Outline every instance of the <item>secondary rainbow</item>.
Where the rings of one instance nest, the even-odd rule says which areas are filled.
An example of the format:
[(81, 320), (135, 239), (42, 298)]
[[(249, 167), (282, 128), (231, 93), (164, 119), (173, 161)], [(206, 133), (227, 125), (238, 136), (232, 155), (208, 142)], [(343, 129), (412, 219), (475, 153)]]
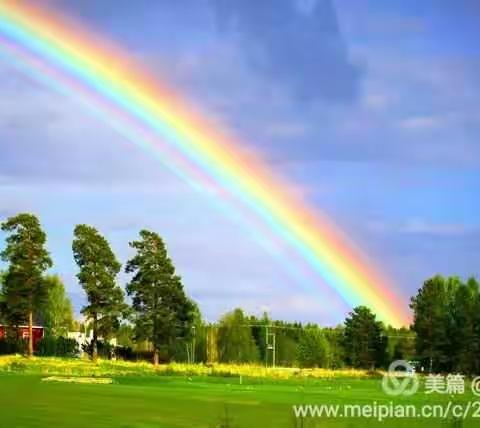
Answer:
[(299, 254), (308, 270), (316, 274), (315, 280), (320, 284), (326, 283), (337, 291), (351, 307), (362, 304), (373, 309), (383, 321), (396, 326), (406, 325), (410, 321), (405, 305), (393, 294), (394, 287), (365, 258), (335, 226), (300, 198), (292, 185), (274, 176), (258, 154), (246, 153), (235, 140), (194, 113), (171, 89), (164, 86), (133, 62), (118, 48), (110, 45), (69, 19), (46, 9), (36, 8), (26, 2), (3, 0), (0, 4), (0, 50), (21, 62), (28, 72), (46, 80), (48, 84), (78, 99), (135, 143), (196, 188), (215, 189), (216, 195), (240, 212), (248, 212), (257, 233), (264, 232), (287, 244)]

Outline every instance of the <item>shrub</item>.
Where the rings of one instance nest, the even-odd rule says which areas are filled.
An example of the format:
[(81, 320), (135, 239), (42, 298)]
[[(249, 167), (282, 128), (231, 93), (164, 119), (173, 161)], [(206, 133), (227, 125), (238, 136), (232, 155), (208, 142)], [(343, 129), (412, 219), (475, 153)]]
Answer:
[[(117, 346), (112, 350), (116, 358), (127, 361), (142, 361), (153, 362), (153, 351), (145, 350), (137, 351), (139, 350), (134, 350), (130, 347)], [(169, 356), (167, 351), (159, 351), (159, 363), (165, 364), (170, 362)]]
[(117, 346), (114, 351), (115, 355), (115, 358), (130, 361), (136, 360), (135, 359), (134, 353), (131, 347), (127, 346)]
[[(115, 347), (108, 342), (99, 340), (97, 342), (97, 351), (98, 357), (102, 358), (111, 359), (113, 356)], [(93, 352), (93, 347), (91, 342), (82, 345), (82, 350), (91, 357)]]
[(42, 356), (74, 357), (78, 355), (79, 351), (77, 342), (73, 339), (61, 337), (46, 336), (38, 344), (37, 355)]
[(0, 355), (15, 354), (25, 354), (27, 349), (27, 341), (24, 339), (9, 338), (5, 338), (0, 340)]

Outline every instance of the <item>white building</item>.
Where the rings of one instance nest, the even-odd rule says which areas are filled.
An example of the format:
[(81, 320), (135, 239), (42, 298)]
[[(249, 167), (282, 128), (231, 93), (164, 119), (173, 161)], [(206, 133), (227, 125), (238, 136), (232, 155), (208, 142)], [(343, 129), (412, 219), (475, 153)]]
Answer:
[[(67, 336), (69, 339), (73, 339), (77, 342), (79, 350), (81, 355), (83, 355), (83, 346), (87, 346), (92, 341), (93, 337), (93, 333), (92, 331), (87, 335), (86, 333), (78, 332), (68, 332)], [(113, 338), (109, 340), (109, 344), (112, 346), (116, 347), (117, 345), (117, 338)], [(104, 340), (100, 337), (98, 337), (98, 340)]]

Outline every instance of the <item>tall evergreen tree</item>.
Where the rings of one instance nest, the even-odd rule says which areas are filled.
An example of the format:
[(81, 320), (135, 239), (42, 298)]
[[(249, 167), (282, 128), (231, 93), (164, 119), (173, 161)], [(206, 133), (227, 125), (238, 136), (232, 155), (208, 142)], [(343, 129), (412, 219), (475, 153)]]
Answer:
[(417, 334), (416, 346), (417, 356), (422, 359), (429, 368), (430, 371), (443, 370), (449, 370), (448, 364), (450, 359), (449, 350), (451, 327), (449, 312), (451, 309), (451, 304), (454, 287), (452, 281), (448, 284), (442, 276), (436, 276), (425, 281), (422, 287), (418, 292), (416, 296), (412, 298), (410, 307), (413, 309), (414, 315), (412, 330)]
[(87, 296), (88, 304), (82, 308), (82, 313), (92, 321), (93, 336), (91, 346), (92, 359), (97, 360), (97, 350), (98, 339), (100, 335), (107, 340), (120, 326), (120, 320), (127, 310), (122, 289), (116, 284), (116, 277), (122, 266), (117, 260), (106, 239), (93, 227), (86, 225), (76, 225), (74, 232), (74, 239), (72, 247), (75, 261), (79, 268), (77, 277)]
[(387, 343), (387, 338), (384, 334), (384, 328), (382, 323), (376, 320), (376, 316), (367, 307), (362, 306), (354, 308), (345, 321), (344, 340), (344, 346), (347, 363), (355, 367), (366, 368), (374, 368), (385, 364)]
[(48, 252), (45, 247), (46, 241), (46, 236), (36, 216), (26, 213), (22, 213), (8, 219), (2, 224), (1, 229), (9, 235), (6, 240), (7, 245), (1, 254), (1, 258), (8, 263), (8, 268), (4, 277), (3, 292), (3, 305), (5, 316), (11, 325), (15, 326), (27, 322), (29, 331), (28, 348), (28, 354), (33, 356), (33, 337), (32, 330), (34, 310), (45, 296), (45, 282), (43, 276), (45, 271), (52, 266), (52, 261)]
[(135, 256), (127, 262), (126, 273), (132, 273), (133, 277), (127, 286), (127, 294), (132, 297), (136, 337), (140, 339), (146, 339), (152, 343), (154, 352), (154, 364), (158, 364), (160, 351), (170, 348), (174, 340), (178, 338), (186, 339), (191, 335), (194, 316), (195, 307), (185, 294), (181, 279), (176, 273), (173, 263), (168, 256), (166, 247), (159, 234), (144, 229), (140, 233), (140, 239), (129, 244), (136, 252)]

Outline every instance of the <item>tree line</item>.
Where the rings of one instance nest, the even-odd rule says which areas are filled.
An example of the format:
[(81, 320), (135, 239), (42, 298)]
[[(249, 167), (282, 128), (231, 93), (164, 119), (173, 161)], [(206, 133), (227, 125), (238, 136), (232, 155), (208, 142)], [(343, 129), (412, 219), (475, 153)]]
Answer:
[[(86, 295), (87, 303), (80, 312), (88, 319), (92, 330), (91, 353), (92, 359), (97, 360), (99, 336), (107, 340), (117, 333), (123, 320), (128, 320), (134, 327), (134, 340), (147, 340), (153, 348), (153, 359), (156, 364), (161, 350), (171, 345), (175, 339), (188, 337), (197, 307), (186, 295), (180, 278), (176, 273), (163, 241), (155, 232), (141, 230), (139, 239), (129, 244), (137, 252), (126, 264), (125, 271), (133, 275), (126, 287), (127, 295), (131, 298), (132, 304), (126, 305), (124, 292), (117, 281), (121, 266), (108, 242), (94, 227), (82, 224), (75, 227), (72, 246), (73, 256), (78, 268), (77, 278)], [(33, 355), (33, 338), (32, 329), (35, 313), (47, 317), (54, 315), (44, 310), (49, 298), (54, 298), (55, 279), (46, 275), (47, 270), (54, 264), (46, 247), (46, 236), (37, 217), (27, 213), (21, 213), (6, 220), (0, 227), (7, 234), (5, 247), (0, 254), (3, 261), (7, 263), (7, 269), (2, 275), (2, 286), (0, 298), (0, 315), (15, 335), (20, 325), (28, 324), (28, 355)]]
[(11, 327), (11, 334), (15, 334), (18, 326), (28, 324), (30, 332), (27, 353), (33, 355), (33, 347), (31, 330), (34, 320), (45, 326), (48, 336), (61, 337), (74, 327), (93, 332), (88, 351), (94, 361), (107, 340), (115, 336), (125, 357), (147, 352), (154, 363), (170, 360), (208, 363), (213, 362), (259, 363), (269, 365), (336, 368), (351, 367), (371, 369), (387, 367), (392, 360), (402, 359), (416, 361), (419, 367), (431, 371), (460, 371), (466, 373), (478, 373), (480, 369), (479, 353), (480, 343), (480, 300), (479, 283), (473, 277), (464, 282), (456, 277), (445, 278), (436, 276), (426, 281), (411, 300), (413, 324), (399, 329), (384, 325), (368, 307), (355, 307), (340, 326), (327, 328), (316, 325), (270, 319), (266, 313), (260, 317), (246, 315), (240, 307), (226, 314), (216, 323), (204, 322), (197, 304), (186, 295), (181, 277), (177, 273), (162, 238), (153, 231), (141, 230), (137, 239), (129, 243), (134, 253), (123, 269), (130, 277), (124, 291), (116, 279), (122, 267), (104, 236), (91, 225), (77, 225), (73, 231), (72, 254), (78, 267), (77, 278), (86, 295), (87, 304), (80, 310), (87, 322), (80, 326), (74, 319), (72, 306), (65, 292), (65, 287), (58, 276), (46, 274), (53, 264), (46, 246), (46, 235), (35, 215), (23, 213), (12, 217), (2, 223), (1, 228), (7, 234), (5, 247), (0, 255), (7, 268), (1, 273), (0, 321)]
[(426, 281), (423, 286), (411, 300), (411, 306), (414, 315), (412, 330), (416, 335), (416, 355), (430, 371), (458, 372), (470, 374), (475, 373), (480, 373), (480, 300), (479, 283), (473, 276), (464, 282), (459, 277), (451, 277), (445, 278), (438, 275)]

